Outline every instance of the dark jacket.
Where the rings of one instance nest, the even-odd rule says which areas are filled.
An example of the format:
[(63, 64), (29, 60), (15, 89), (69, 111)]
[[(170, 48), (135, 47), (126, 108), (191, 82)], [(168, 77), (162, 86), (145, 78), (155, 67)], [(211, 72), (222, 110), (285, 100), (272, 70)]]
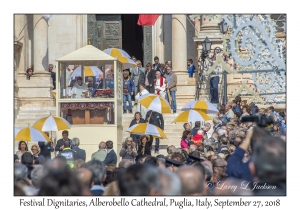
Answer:
[(232, 108), (233, 112), (236, 113), (236, 112), (242, 114), (241, 108), (237, 105), (233, 107)]
[[(162, 114), (158, 113), (159, 112), (155, 112), (151, 110), (147, 112), (146, 117), (146, 119), (148, 122), (147, 118), (150, 117), (149, 123), (154, 125), (157, 126), (163, 130), (164, 130), (164, 120)], [(150, 116), (151, 114), (151, 118)]]
[(117, 164), (117, 156), (114, 150), (112, 149), (111, 151), (107, 153), (105, 160), (103, 161), (106, 165), (113, 164)]
[(251, 159), (245, 163), (242, 161), (244, 157), (245, 151), (242, 149), (238, 147), (228, 160), (227, 169), (227, 173), (228, 177), (233, 177), (241, 179), (245, 181), (248, 181), (252, 183), (253, 181), (249, 167), (249, 162), (250, 164)]
[(146, 90), (147, 89), (149, 93), (154, 93), (155, 91), (154, 78), (155, 80), (155, 72), (154, 70), (150, 70), (148, 74), (147, 75), (147, 70), (145, 73), (145, 82), (146, 80), (146, 76), (147, 78), (150, 86), (151, 83), (152, 85), (152, 87), (148, 86), (146, 86)]
[(51, 152), (55, 151), (54, 150), (53, 146), (51, 146), (51, 143), (46, 143), (45, 145), (45, 142), (38, 142), (38, 144), (40, 148), (40, 152), (39, 154), (44, 156), (45, 158), (50, 159), (51, 159)]
[(160, 69), (161, 65), (162, 64), (158, 63), (155, 69), (155, 66), (156, 64), (155, 63), (151, 66), (153, 66), (154, 71), (158, 71), (157, 70), (161, 72), (161, 70)]
[(90, 192), (91, 192), (93, 196), (102, 196), (104, 192), (104, 188), (102, 186), (98, 185), (94, 185), (90, 190)]
[(75, 151), (70, 148), (64, 148), (59, 154), (59, 156), (64, 156), (66, 158), (68, 166), (69, 165), (72, 169), (74, 166), (74, 162), (79, 159), (79, 157), (76, 151)]
[(190, 132), (192, 136), (195, 136), (197, 133), (199, 129), (199, 128), (194, 127), (191, 131), (192, 132)]
[[(133, 138), (133, 143), (134, 141), (137, 146), (139, 142), (139, 139), (141, 135), (133, 134), (132, 134), (129, 136)], [(146, 121), (142, 118), (141, 117), (139, 123), (136, 122), (136, 119), (133, 119), (131, 122), (129, 127), (130, 127), (136, 124), (142, 123), (146, 123)]]
[(81, 159), (85, 161), (86, 161), (86, 151), (82, 149), (81, 150), (78, 146), (74, 146), (73, 145), (72, 150), (76, 151), (79, 157), (79, 159)]
[[(63, 139), (59, 139), (57, 142), (56, 146), (55, 147), (55, 151), (61, 151), (63, 150), (59, 148), (64, 145), (64, 140)], [(69, 142), (70, 141), (70, 146), (72, 143), (71, 139), (68, 138)]]
[[(149, 140), (146, 144), (145, 146), (145, 150), (144, 155), (151, 155), (151, 147), (153, 142), (153, 138), (149, 138)], [(138, 156), (142, 156), (143, 155), (142, 152), (143, 147), (140, 143), (138, 146)]]
[(56, 89), (56, 73), (54, 72), (50, 72), (50, 75), (52, 79), (54, 88), (52, 89)]

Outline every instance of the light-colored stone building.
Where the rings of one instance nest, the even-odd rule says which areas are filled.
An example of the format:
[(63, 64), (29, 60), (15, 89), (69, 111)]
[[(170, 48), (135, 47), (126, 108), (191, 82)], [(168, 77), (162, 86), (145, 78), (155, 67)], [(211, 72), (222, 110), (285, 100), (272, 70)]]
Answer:
[[(196, 89), (196, 75), (193, 79), (188, 77), (187, 68), (187, 59), (193, 59), (196, 69), (195, 75), (198, 74), (197, 62), (202, 50), (202, 41), (207, 37), (213, 42), (212, 48), (218, 46), (222, 47), (222, 40), (218, 25), (221, 20), (221, 15), (211, 18), (202, 15), (194, 20), (194, 24), (186, 15), (181, 14), (171, 15), (160, 15), (154, 26), (146, 27), (137, 26), (138, 15), (55, 15), (52, 17), (40, 15), (25, 15), (19, 14), (15, 16), (14, 46), (15, 52), (14, 56), (15, 60), (15, 64), (14, 68), (15, 74), (15, 127), (26, 126), (32, 123), (41, 116), (55, 114), (55, 105), (54, 100), (51, 94), (51, 78), (48, 72), (48, 64), (55, 64), (55, 60), (86, 45), (88, 38), (91, 38), (92, 44), (96, 47), (102, 50), (112, 47), (122, 48), (131, 55), (142, 61), (145, 66), (146, 62), (153, 62), (154, 56), (158, 56), (161, 63), (172, 61), (173, 70), (177, 75), (178, 80), (177, 105), (179, 110), (183, 105), (189, 101), (194, 100)], [(249, 80), (249, 75), (228, 75), (228, 93), (229, 99), (232, 94), (232, 90), (236, 88), (240, 80)], [(34, 67), (34, 76), (29, 80), (26, 79), (25, 72), (28, 67)], [(207, 98), (205, 95), (209, 94), (209, 85), (205, 84), (201, 93), (203, 98)], [(278, 38), (284, 39), (285, 34), (278, 34)], [(178, 125), (169, 125), (178, 130)], [(181, 132), (176, 138), (180, 139)], [(165, 144), (171, 144), (171, 141)]]

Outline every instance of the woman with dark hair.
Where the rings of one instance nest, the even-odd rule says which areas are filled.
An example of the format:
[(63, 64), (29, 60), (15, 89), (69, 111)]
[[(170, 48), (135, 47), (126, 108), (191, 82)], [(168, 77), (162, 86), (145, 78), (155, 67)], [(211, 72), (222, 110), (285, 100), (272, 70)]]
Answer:
[(24, 141), (20, 141), (18, 145), (18, 151), (16, 153), (17, 157), (18, 155), (19, 160), (21, 160), (21, 156), (26, 152), (28, 151), (28, 147), (26, 142)]
[[(131, 122), (129, 127), (130, 127), (137, 124), (142, 123), (146, 123), (144, 119), (143, 119), (141, 114), (140, 112), (136, 112), (134, 116), (134, 118)], [(130, 137), (132, 137), (133, 141), (135, 144), (136, 145), (140, 144), (139, 143), (140, 135), (135, 134), (131, 134)]]
[(187, 130), (183, 131), (183, 133), (182, 138), (180, 143), (181, 147), (181, 149), (188, 149), (189, 145), (187, 144), (190, 142), (191, 138), (191, 134), (189, 130)]
[(136, 159), (138, 159), (139, 156), (148, 155), (152, 156), (151, 155), (151, 147), (153, 140), (153, 138), (151, 138), (149, 139), (146, 135), (142, 135), (140, 138), (138, 146), (138, 155)]

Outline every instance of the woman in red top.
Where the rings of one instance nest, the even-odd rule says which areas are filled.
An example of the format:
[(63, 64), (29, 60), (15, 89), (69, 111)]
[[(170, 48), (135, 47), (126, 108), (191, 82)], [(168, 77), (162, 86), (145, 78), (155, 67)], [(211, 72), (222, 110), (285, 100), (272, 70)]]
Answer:
[(191, 138), (191, 134), (189, 130), (184, 130), (186, 131), (183, 131), (182, 139), (180, 144), (182, 149), (188, 149), (189, 145), (187, 144), (190, 142)]

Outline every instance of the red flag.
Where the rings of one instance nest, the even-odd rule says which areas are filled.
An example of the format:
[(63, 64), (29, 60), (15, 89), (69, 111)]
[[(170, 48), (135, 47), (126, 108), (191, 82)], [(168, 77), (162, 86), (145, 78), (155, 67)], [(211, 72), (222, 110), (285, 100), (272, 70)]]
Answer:
[(139, 17), (137, 24), (143, 26), (152, 26), (154, 25), (156, 21), (159, 16), (160, 15), (152, 15), (154, 14), (150, 15), (140, 14)]

